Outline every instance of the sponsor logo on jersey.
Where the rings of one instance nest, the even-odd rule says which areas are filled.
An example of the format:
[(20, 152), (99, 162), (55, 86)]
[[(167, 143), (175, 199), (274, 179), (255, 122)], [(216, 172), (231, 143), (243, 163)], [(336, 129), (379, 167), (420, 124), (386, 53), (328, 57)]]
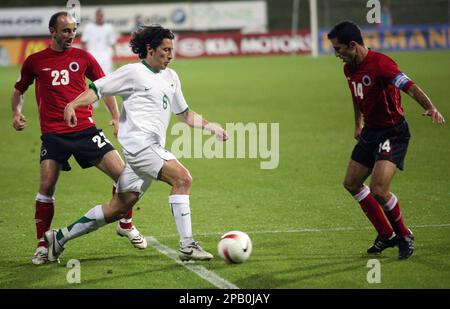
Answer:
[(372, 83), (370, 76), (366, 75), (364, 75), (362, 79), (362, 82), (364, 86), (370, 86)]
[(69, 69), (73, 72), (77, 72), (80, 68), (79, 64), (78, 63), (74, 61), (73, 63), (72, 61), (69, 65)]

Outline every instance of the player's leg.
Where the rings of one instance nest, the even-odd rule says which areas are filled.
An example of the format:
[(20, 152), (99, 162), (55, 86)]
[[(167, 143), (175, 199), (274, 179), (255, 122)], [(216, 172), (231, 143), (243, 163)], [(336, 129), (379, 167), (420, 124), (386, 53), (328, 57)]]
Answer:
[(382, 206), (387, 217), (397, 235), (399, 248), (399, 259), (405, 259), (412, 255), (414, 248), (414, 238), (410, 229), (406, 226), (397, 197), (390, 190), (390, 185), (397, 169), (403, 170), (404, 161), (406, 154), (410, 138), (409, 126), (405, 120), (402, 120), (394, 126), (385, 130), (385, 134), (376, 151), (376, 161), (372, 177), (371, 188), (375, 196)]
[[(73, 155), (81, 167), (86, 168), (91, 166), (95, 166), (110, 177), (116, 183), (124, 167), (124, 163), (118, 152), (117, 152), (101, 130), (94, 127), (87, 130), (79, 139), (77, 146), (78, 151)], [(133, 224), (132, 219), (132, 209), (130, 209), (129, 213), (120, 220), (116, 229), (119, 236), (126, 236), (130, 241), (134, 247), (141, 249), (147, 248), (146, 240)], [(115, 185), (114, 183), (112, 191), (114, 196), (115, 190)]]
[(411, 232), (404, 222), (404, 220), (397, 197), (390, 190), (390, 184), (396, 172), (397, 168), (395, 163), (385, 160), (380, 160), (375, 163), (372, 176), (370, 187), (374, 196), (382, 206), (386, 215), (398, 237), (402, 237), (411, 235)]
[[(144, 249), (147, 247), (147, 243), (144, 237), (133, 224), (132, 219), (133, 211), (131, 207), (129, 210), (118, 222), (116, 229), (117, 234), (122, 237), (127, 237), (133, 245), (135, 247), (139, 249)], [(116, 150), (114, 150), (105, 154), (96, 166), (98, 168), (108, 175), (109, 175), (116, 183), (118, 179), (124, 168), (124, 163), (122, 159)], [(113, 196), (116, 191), (116, 184), (114, 184), (112, 190)]]
[(40, 165), (40, 179), (39, 190), (36, 196), (35, 209), (35, 215), (36, 235), (38, 242), (36, 251), (32, 258), (32, 263), (36, 265), (40, 265), (47, 262), (47, 251), (44, 237), (44, 233), (50, 229), (50, 228), (54, 213), (54, 194), (56, 185), (61, 167), (61, 164), (54, 160), (47, 159), (42, 161)]
[(190, 190), (192, 183), (192, 178), (188, 170), (176, 159), (173, 159), (165, 161), (159, 173), (159, 179), (171, 185), (172, 187), (169, 198), (169, 203), (177, 228), (180, 238), (180, 246), (179, 255), (181, 260), (208, 260), (213, 258), (213, 255), (201, 248), (197, 241), (193, 241), (191, 218), (191, 214), (189, 196)]
[(109, 203), (102, 205), (97, 205), (88, 211), (85, 215), (66, 227), (55, 230), (47, 231), (45, 234), (45, 239), (48, 250), (48, 260), (52, 262), (57, 260), (59, 256), (63, 251), (67, 242), (81, 236), (94, 231), (107, 224), (118, 220), (124, 216), (134, 205), (139, 200), (139, 194), (135, 192), (126, 192), (115, 194)]
[(371, 193), (371, 191), (368, 187), (364, 185), (364, 181), (368, 178), (372, 170), (368, 167), (361, 164), (353, 160), (351, 160), (348, 166), (347, 173), (344, 182), (344, 186), (353, 196), (360, 205), (363, 211), (377, 231), (379, 236), (383, 238), (390, 238), (393, 236), (394, 232), (386, 218), (380, 205)]

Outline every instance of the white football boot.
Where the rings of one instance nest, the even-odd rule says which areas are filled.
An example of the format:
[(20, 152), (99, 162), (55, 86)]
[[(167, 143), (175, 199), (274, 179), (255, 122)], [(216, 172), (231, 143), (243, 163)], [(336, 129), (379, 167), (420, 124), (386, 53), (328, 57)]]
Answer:
[(214, 257), (213, 256), (212, 254), (206, 251), (200, 246), (198, 242), (194, 241), (183, 247), (180, 244), (179, 255), (180, 260), (184, 261), (195, 260), (201, 261), (210, 260)]
[(116, 229), (117, 234), (122, 237), (127, 237), (133, 246), (139, 249), (143, 249), (147, 248), (147, 242), (145, 238), (133, 225), (131, 229), (125, 229), (121, 228), (119, 222)]
[(45, 231), (44, 238), (47, 245), (48, 255), (48, 261), (51, 262), (55, 262), (55, 261), (59, 263), (59, 255), (64, 251), (64, 247), (60, 245), (56, 238), (57, 230), (50, 230), (46, 232)]
[(44, 264), (48, 262), (48, 252), (47, 248), (43, 246), (38, 246), (32, 258), (32, 263), (35, 265), (40, 265)]

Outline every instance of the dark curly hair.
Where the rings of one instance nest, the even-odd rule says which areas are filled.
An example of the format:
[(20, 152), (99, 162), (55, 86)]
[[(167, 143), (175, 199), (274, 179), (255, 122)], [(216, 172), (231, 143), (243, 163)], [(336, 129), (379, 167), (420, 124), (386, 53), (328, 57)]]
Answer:
[(161, 45), (163, 39), (174, 39), (174, 35), (172, 31), (163, 27), (159, 25), (153, 25), (151, 26), (143, 26), (138, 30), (132, 33), (132, 36), (130, 42), (130, 46), (133, 53), (138, 54), (140, 59), (145, 59), (147, 55), (147, 45), (150, 45), (151, 48), (155, 50)]

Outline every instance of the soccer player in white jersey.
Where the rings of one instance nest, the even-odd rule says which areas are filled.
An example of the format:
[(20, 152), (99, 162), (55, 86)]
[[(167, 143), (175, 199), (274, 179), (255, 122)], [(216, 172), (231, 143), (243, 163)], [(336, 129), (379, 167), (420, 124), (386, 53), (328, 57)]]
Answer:
[(209, 122), (193, 111), (189, 109), (182, 92), (179, 78), (175, 71), (167, 67), (173, 57), (173, 44), (174, 36), (171, 31), (160, 26), (146, 26), (134, 33), (130, 42), (133, 53), (140, 55), (141, 62), (125, 65), (111, 74), (91, 83), (90, 88), (66, 106), (64, 118), (70, 127), (77, 127), (76, 109), (93, 103), (104, 96), (122, 96), (123, 101), (119, 124), (118, 138), (123, 148), (126, 166), (119, 178), (117, 192), (109, 203), (95, 206), (82, 217), (68, 226), (60, 229), (48, 231), (45, 235), (50, 261), (56, 261), (63, 250), (66, 243), (70, 240), (95, 230), (102, 226), (122, 218), (134, 205), (154, 180), (161, 180), (172, 186), (169, 198), (169, 203), (180, 238), (179, 256), (181, 260), (209, 260), (214, 256), (202, 249), (194, 239), (192, 233), (189, 197), (192, 180), (190, 173), (171, 153), (164, 149), (166, 133), (171, 113), (175, 113), (179, 119), (192, 127), (199, 127), (213, 132), (218, 140), (227, 141), (228, 135), (222, 128)]
[[(81, 39), (83, 49), (88, 50), (94, 57), (100, 65), (105, 74), (107, 75), (113, 72), (113, 56), (115, 52), (115, 46), (117, 38), (112, 25), (104, 22), (104, 13), (102, 9), (97, 9), (95, 15), (95, 22), (88, 23), (84, 29)], [(95, 102), (92, 107), (96, 108), (99, 106), (99, 102)]]
[(102, 9), (98, 9), (95, 14), (95, 22), (88, 23), (84, 29), (81, 39), (83, 48), (89, 51), (95, 58), (105, 73), (107, 75), (113, 72), (113, 60), (112, 60), (115, 50), (115, 46), (117, 38), (112, 25), (104, 22), (104, 13)]

